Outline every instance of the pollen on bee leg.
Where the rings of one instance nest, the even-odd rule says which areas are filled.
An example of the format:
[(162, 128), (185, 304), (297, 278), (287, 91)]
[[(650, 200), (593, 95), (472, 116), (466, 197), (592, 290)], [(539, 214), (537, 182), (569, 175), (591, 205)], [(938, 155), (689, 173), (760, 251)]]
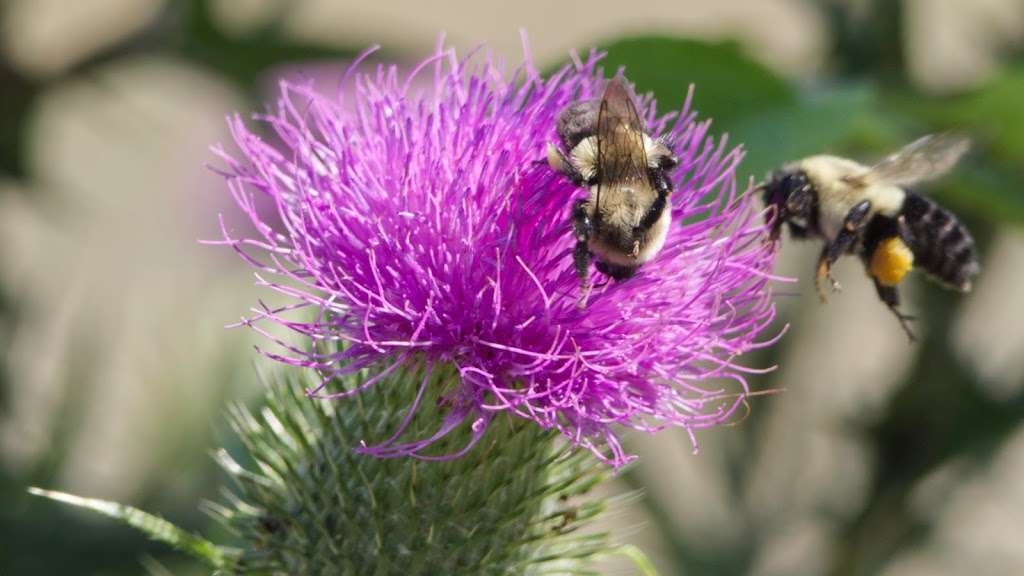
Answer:
[(872, 255), (869, 270), (870, 275), (876, 279), (882, 286), (897, 286), (913, 267), (914, 256), (909, 247), (897, 236), (884, 241), (877, 247)]
[(815, 277), (815, 288), (820, 300), (824, 303), (827, 303), (827, 297), (821, 285), (821, 281), (828, 273), (828, 267), (827, 262), (821, 261), (818, 266)]
[(818, 296), (822, 303), (827, 303), (828, 299), (824, 289), (821, 283), (822, 279), (827, 279), (833, 292), (840, 292), (842, 288), (838, 281), (832, 276), (830, 266), (827, 260), (823, 259), (818, 263), (815, 279), (815, 286)]

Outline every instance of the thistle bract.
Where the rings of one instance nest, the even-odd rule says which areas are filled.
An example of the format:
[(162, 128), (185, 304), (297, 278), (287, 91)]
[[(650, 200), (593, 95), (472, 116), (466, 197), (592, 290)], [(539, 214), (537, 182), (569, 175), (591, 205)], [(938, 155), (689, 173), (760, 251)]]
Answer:
[[(403, 75), (396, 66), (379, 66), (375, 73), (355, 75), (354, 88), (335, 95), (320, 94), (311, 85), (284, 81), (275, 111), (254, 118), (268, 128), (261, 137), (236, 116), (228, 121), (241, 154), (221, 153), (231, 194), (259, 232), (251, 238), (237, 237), (223, 225), (224, 240), (256, 268), (258, 281), (291, 301), (283, 307), (258, 306), (244, 323), (262, 331), (265, 322), (278, 323), (299, 334), (307, 345), (294, 346), (280, 339), (267, 356), (318, 372), (322, 382), (307, 393), (338, 400), (387, 383), (389, 374), (410, 363), (423, 363), (425, 375), (409, 400), (407, 416), (388, 438), (366, 438), (362, 451), (383, 457), (408, 455), (426, 459), (458, 457), (482, 437), (494, 415), (505, 412), (560, 431), (566, 438), (618, 467), (629, 460), (616, 435), (623, 428), (651, 431), (671, 425), (691, 432), (728, 421), (744, 401), (747, 385), (737, 355), (772, 342), (759, 336), (775, 317), (768, 284), (774, 255), (752, 196), (737, 189), (734, 172), (743, 152), (708, 135), (709, 121), (698, 121), (687, 100), (678, 111), (659, 116), (650, 96), (636, 102), (651, 134), (662, 136), (680, 158), (671, 199), (673, 226), (662, 252), (626, 282), (607, 281), (600, 275), (585, 308), (579, 308), (580, 291), (571, 256), (573, 241), (568, 215), (573, 200), (585, 194), (544, 164), (546, 144), (554, 142), (557, 113), (577, 100), (599, 97), (605, 83), (596, 51), (542, 79), (529, 60), (509, 75), (486, 56), (459, 59), (452, 50), (443, 49)], [(432, 434), (411, 439), (406, 431), (431, 381), (428, 374), (442, 365), (456, 374), (436, 400), (446, 407)], [(472, 430), (463, 449), (441, 452), (430, 445), (462, 425)], [(358, 385), (345, 387), (340, 376), (365, 373)], [(260, 207), (262, 196), (272, 201), (273, 214)]]

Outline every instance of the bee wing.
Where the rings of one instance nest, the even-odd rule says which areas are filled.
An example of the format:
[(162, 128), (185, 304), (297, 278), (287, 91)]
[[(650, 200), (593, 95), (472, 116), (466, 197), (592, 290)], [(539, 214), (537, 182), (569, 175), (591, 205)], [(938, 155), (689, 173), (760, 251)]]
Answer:
[(932, 134), (920, 138), (887, 157), (871, 168), (865, 177), (875, 181), (904, 186), (937, 178), (951, 170), (970, 147), (970, 141), (966, 137), (948, 134)]
[(598, 186), (595, 210), (600, 204), (600, 195), (601, 187), (612, 182), (619, 183), (631, 181), (643, 180), (647, 178), (647, 158), (643, 139), (644, 125), (627, 90), (618, 79), (612, 79), (607, 86), (599, 106), (597, 122), (597, 152)]

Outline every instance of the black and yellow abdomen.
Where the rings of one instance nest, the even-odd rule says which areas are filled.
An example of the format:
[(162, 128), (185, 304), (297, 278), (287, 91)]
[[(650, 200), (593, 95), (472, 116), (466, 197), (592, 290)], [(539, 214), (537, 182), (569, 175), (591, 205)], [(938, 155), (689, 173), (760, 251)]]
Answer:
[(866, 266), (868, 274), (884, 287), (893, 287), (900, 283), (912, 268), (921, 269), (944, 284), (963, 292), (970, 291), (972, 281), (980, 269), (973, 240), (966, 228), (954, 215), (929, 198), (908, 191), (905, 201), (896, 218), (875, 214), (864, 232), (861, 249), (861, 256)]
[(962, 292), (969, 292), (973, 279), (980, 270), (974, 241), (966, 228), (955, 215), (931, 199), (909, 191), (900, 214), (903, 237), (913, 253), (915, 266), (924, 270), (936, 279)]

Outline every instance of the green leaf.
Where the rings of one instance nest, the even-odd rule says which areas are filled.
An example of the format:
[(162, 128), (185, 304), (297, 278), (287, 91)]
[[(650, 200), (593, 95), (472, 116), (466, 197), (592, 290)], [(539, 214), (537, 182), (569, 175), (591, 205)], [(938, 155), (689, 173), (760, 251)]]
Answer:
[(1024, 69), (1015, 68), (1008, 70), (980, 89), (953, 102), (949, 107), (945, 120), (952, 127), (963, 129), (968, 128), (982, 136), (991, 148), (991, 152), (995, 158), (1019, 167), (1024, 160)]
[(920, 123), (916, 133), (906, 135), (904, 142), (925, 132), (949, 131), (968, 134), (975, 139), (975, 147), (961, 165), (935, 188), (935, 192), (955, 209), (973, 213), (983, 219), (996, 222), (1024, 223), (1024, 167), (1024, 68), (1018, 67), (1007, 70), (980, 88), (956, 97), (930, 98), (912, 92), (895, 94), (890, 98), (892, 107)]
[(1024, 224), (1024, 196), (1021, 192), (1022, 184), (1020, 177), (1016, 177), (1007, 170), (990, 162), (967, 162), (958, 168), (942, 186), (936, 190), (936, 196), (956, 212), (962, 214), (971, 214), (989, 222), (1002, 222), (1018, 224)]
[(28, 490), (31, 494), (85, 509), (91, 510), (120, 521), (146, 534), (153, 539), (166, 543), (179, 550), (195, 557), (216, 569), (224, 568), (228, 563), (229, 552), (202, 538), (190, 533), (159, 517), (145, 512), (133, 507), (114, 502), (82, 497), (62, 492), (45, 490), (31, 486)]
[(741, 176), (752, 175), (758, 180), (767, 172), (789, 161), (816, 153), (837, 152), (861, 126), (870, 121), (876, 102), (875, 91), (868, 86), (858, 85), (808, 96), (791, 105), (774, 109), (739, 119), (731, 133), (735, 140), (744, 144), (747, 154), (741, 168)]
[(796, 101), (796, 94), (787, 81), (763, 65), (748, 57), (736, 42), (712, 42), (664, 37), (644, 37), (618, 40), (600, 47), (608, 52), (604, 65), (606, 72), (612, 74), (619, 66), (625, 66), (627, 77), (635, 83), (639, 92), (654, 91), (659, 101), (661, 110), (666, 111), (680, 106), (686, 98), (690, 84), (695, 84), (694, 107), (704, 117), (713, 118), (717, 125), (727, 127), (734, 121), (747, 115), (792, 104)]

